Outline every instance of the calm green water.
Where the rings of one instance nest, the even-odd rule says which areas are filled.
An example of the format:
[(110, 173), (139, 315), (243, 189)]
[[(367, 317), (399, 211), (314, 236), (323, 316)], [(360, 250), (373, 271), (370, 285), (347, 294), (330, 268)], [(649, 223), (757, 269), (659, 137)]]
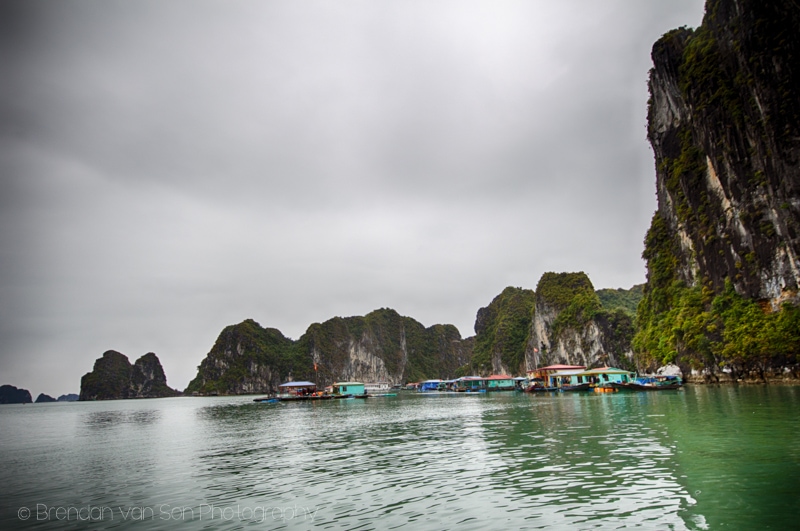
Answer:
[(419, 530), (470, 529), (793, 529), (800, 510), (800, 386), (762, 387), (691, 387), (681, 391), (656, 393), (532, 395), (505, 393), (471, 396), (402, 394), (396, 398), (254, 405), (252, 397), (172, 399), (0, 406), (0, 529), (335, 529), (380, 530), (405, 528)]

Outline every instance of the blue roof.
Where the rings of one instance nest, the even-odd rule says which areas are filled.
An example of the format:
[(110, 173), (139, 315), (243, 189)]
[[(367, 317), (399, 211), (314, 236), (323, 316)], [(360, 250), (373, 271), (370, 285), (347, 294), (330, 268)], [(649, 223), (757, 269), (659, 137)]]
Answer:
[(315, 383), (304, 381), (295, 381), (291, 382), (288, 382), (280, 385), (279, 387), (308, 387), (312, 386), (315, 387), (316, 385)]

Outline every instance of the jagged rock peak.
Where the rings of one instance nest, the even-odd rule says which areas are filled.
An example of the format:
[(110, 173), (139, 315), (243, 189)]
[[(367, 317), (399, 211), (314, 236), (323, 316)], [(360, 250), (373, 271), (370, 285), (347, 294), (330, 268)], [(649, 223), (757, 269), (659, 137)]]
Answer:
[(632, 366), (632, 350), (630, 344), (633, 334), (633, 318), (622, 310), (608, 310), (604, 308), (588, 276), (584, 272), (570, 273), (547, 272), (541, 278), (536, 287), (535, 307), (526, 357), (529, 369), (539, 366), (559, 363), (592, 366), (611, 365), (624, 368)]
[(160, 362), (154, 353), (149, 353), (142, 356), (132, 366), (126, 356), (114, 350), (109, 350), (96, 360), (92, 372), (85, 374), (81, 380), (81, 388), (79, 400), (105, 400), (139, 398), (153, 398), (175, 396), (181, 393), (168, 387), (166, 381), (166, 377)]

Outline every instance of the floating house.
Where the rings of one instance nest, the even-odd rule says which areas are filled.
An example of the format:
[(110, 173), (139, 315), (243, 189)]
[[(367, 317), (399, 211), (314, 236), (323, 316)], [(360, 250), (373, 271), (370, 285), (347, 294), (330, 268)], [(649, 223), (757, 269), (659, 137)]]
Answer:
[(433, 379), (431, 380), (426, 380), (420, 383), (417, 390), (421, 392), (427, 392), (443, 390), (447, 387), (443, 380), (439, 379)]
[(461, 377), (455, 380), (453, 389), (458, 392), (485, 392), (486, 390), (484, 378), (476, 376), (467, 376), (465, 377)]
[(577, 365), (555, 364), (527, 371), (527, 375), (530, 380), (541, 379), (546, 381), (549, 375), (555, 372), (561, 371), (580, 370), (587, 368), (583, 365)]
[(487, 391), (513, 391), (515, 388), (515, 381), (513, 377), (506, 375), (492, 375), (486, 378), (487, 386)]
[(388, 382), (375, 382), (373, 383), (365, 383), (365, 389), (368, 394), (372, 394), (385, 393), (390, 390), (390, 386)]
[(309, 396), (316, 392), (316, 384), (308, 381), (292, 381), (279, 385), (280, 395), (288, 397)]
[(586, 367), (582, 365), (574, 365), (556, 364), (534, 369), (527, 372), (529, 384), (525, 390), (529, 392), (554, 391), (559, 389), (551, 381), (551, 375), (564, 371), (580, 371), (585, 369)]
[(627, 384), (634, 380), (636, 377), (635, 373), (627, 370), (610, 367), (603, 367), (585, 371), (585, 376), (588, 376), (592, 382), (597, 387), (610, 387), (616, 384)]
[(360, 382), (336, 382), (332, 384), (332, 394), (336, 396), (362, 396), (366, 395), (365, 384)]
[(453, 383), (453, 390), (460, 392), (476, 392), (499, 391), (513, 391), (516, 385), (516, 381), (513, 377), (506, 375), (492, 375), (487, 377), (469, 376), (456, 379)]
[(548, 375), (547, 386), (551, 388), (555, 388), (562, 391), (567, 391), (590, 390), (596, 387), (613, 387), (614, 384), (625, 384), (631, 381), (635, 378), (635, 373), (622, 369), (606, 367), (586, 370), (582, 369), (561, 370), (553, 372)]

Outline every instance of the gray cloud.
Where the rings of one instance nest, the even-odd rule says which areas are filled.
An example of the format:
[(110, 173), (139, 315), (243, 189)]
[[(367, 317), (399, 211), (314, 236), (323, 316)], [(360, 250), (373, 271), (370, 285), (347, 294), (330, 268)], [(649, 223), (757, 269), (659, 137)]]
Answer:
[(160, 355), (171, 385), (184, 388), (223, 326), (251, 317), (296, 339), (313, 322), (389, 306), (426, 324), (455, 323), (465, 337), (472, 334), (475, 312), (508, 285), (533, 288), (544, 271), (586, 271), (597, 287), (627, 287), (643, 281), (642, 240), (655, 206), (653, 161), (644, 138), (650, 45), (667, 29), (700, 23), (703, 0), (660, 2), (654, 0), (494, 2), (481, 1), (341, 2), (101, 2), (3, 1), (0, 37), (3, 83), (0, 87), (0, 267), (0, 372), (8, 383), (51, 394), (77, 391), (80, 376), (110, 347), (135, 358), (151, 350)]

